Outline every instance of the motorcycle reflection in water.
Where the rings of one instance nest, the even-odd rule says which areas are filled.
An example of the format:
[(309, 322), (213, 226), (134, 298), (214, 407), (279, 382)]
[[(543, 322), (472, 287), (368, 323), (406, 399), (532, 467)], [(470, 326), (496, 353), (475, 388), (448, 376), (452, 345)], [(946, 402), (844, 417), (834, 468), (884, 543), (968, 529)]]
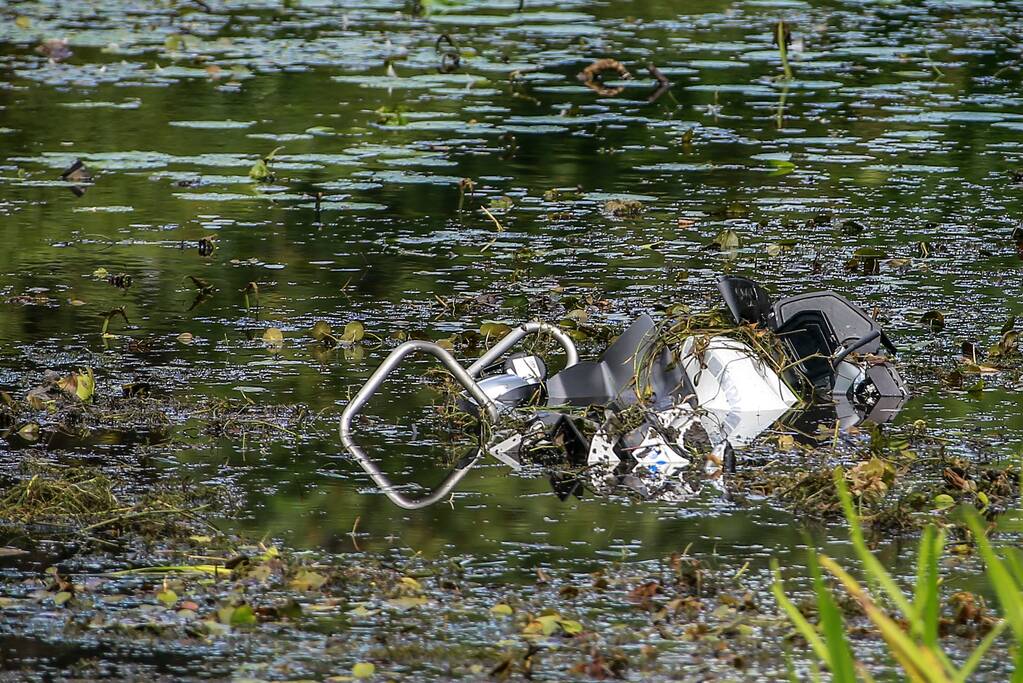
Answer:
[[(735, 454), (776, 423), (799, 433), (812, 433), (818, 423), (845, 429), (865, 422), (884, 423), (892, 420), (909, 397), (906, 386), (889, 358), (896, 349), (873, 318), (837, 293), (824, 291), (772, 300), (764, 288), (745, 278), (725, 276), (717, 284), (735, 329), (704, 331), (656, 324), (649, 315), (639, 316), (597, 361), (579, 361), (572, 339), (556, 326), (530, 322), (514, 330), (466, 369), (441, 347), (427, 342), (405, 342), (390, 354), (344, 410), (341, 426), (342, 443), (381, 489), (396, 505), (413, 510), (444, 499), (479, 459), (487, 454), (517, 470), (527, 461), (552, 458), (575, 469), (573, 474), (551, 476), (555, 491), (562, 499), (588, 488), (600, 494), (626, 492), (647, 499), (679, 501), (694, 495), (708, 481), (723, 490), (727, 474), (737, 466)], [(491, 439), (477, 454), (457, 466), (428, 496), (413, 500), (397, 487), (352, 438), (352, 419), (404, 357), (416, 351), (435, 355), (465, 388), (462, 406), (488, 422)], [(566, 350), (566, 368), (550, 377), (542, 357), (519, 353), (500, 360), (521, 338), (538, 333), (550, 334)]]

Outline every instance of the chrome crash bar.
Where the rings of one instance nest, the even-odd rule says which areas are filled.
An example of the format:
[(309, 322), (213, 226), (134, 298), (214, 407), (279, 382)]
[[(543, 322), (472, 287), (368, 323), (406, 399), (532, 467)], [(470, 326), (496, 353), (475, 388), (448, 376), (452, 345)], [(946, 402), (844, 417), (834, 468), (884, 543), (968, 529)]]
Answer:
[(352, 435), (352, 422), (392, 371), (398, 367), (408, 355), (417, 352), (427, 353), (436, 357), (479, 405), (490, 422), (495, 424), (499, 417), (499, 409), (480, 387), (476, 380), (483, 371), (526, 336), (533, 334), (547, 333), (559, 342), (566, 354), (566, 368), (579, 362), (578, 354), (572, 339), (561, 329), (548, 323), (530, 322), (513, 329), (467, 369), (461, 366), (452, 354), (437, 344), (423, 341), (409, 341), (398, 346), (387, 356), (345, 408), (341, 416), (340, 435), (342, 444), (383, 492), (397, 505), (406, 509), (417, 509), (436, 503), (449, 493), (467, 473), (479, 458), (479, 454), (463, 465), (452, 470), (444, 480), (430, 495), (417, 499), (404, 495), (390, 479), (355, 441)]

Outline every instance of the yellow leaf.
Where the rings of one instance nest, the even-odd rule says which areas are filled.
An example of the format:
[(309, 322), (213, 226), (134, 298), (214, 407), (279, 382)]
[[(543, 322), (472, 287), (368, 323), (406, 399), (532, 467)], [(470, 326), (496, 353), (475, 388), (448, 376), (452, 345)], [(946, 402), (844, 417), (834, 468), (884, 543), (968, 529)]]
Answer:
[(17, 433), (22, 438), (27, 441), (34, 441), (38, 439), (40, 429), (38, 424), (30, 422), (19, 429)]
[(510, 616), (513, 614), (513, 610), (508, 604), (504, 603), (499, 603), (490, 608), (491, 612), (496, 615), (506, 616)]
[(302, 570), (293, 577), (290, 584), (293, 589), (301, 591), (310, 591), (319, 589), (326, 583), (327, 577), (319, 573), (307, 570)]
[(188, 332), (183, 332), (176, 337), (177, 341), (182, 344), (189, 345), (193, 343), (194, 337), (192, 333)]
[(489, 321), (491, 322), (484, 322), (479, 329), (480, 334), (486, 337), (502, 338), (511, 331), (511, 327), (505, 324)]
[(541, 630), (545, 636), (549, 636), (558, 630), (560, 618), (558, 615), (545, 615), (537, 618), (536, 620), (541, 626)]
[(95, 392), (95, 378), (93, 370), (88, 367), (84, 373), (79, 373), (77, 376), (76, 396), (82, 401), (87, 401), (91, 399)]
[(169, 609), (177, 602), (178, 598), (177, 594), (172, 590), (168, 589), (157, 593), (156, 597), (159, 602)]
[(415, 597), (408, 596), (404, 597), (394, 598), (387, 601), (389, 605), (404, 610), (410, 609), (427, 604), (428, 600), (423, 597)]
[(272, 327), (266, 329), (262, 337), (262, 340), (269, 345), (277, 347), (282, 346), (284, 337), (282, 331), (278, 328)]
[(400, 579), (400, 582), (406, 587), (418, 592), (422, 590), (422, 585), (414, 578), (405, 576)]
[(372, 610), (368, 609), (363, 605), (359, 605), (353, 609), (348, 611), (348, 615), (349, 614), (355, 617), (367, 617), (372, 616), (378, 613), (378, 610)]
[(230, 626), (251, 625), (256, 623), (256, 618), (252, 607), (246, 604), (235, 607), (230, 617)]
[(344, 331), (340, 338), (341, 341), (345, 343), (358, 343), (365, 337), (365, 327), (361, 322), (353, 321), (345, 325)]
[(364, 679), (372, 677), (375, 673), (375, 666), (373, 663), (365, 662), (359, 662), (353, 666), (352, 673), (356, 679)]
[(564, 632), (568, 635), (574, 635), (581, 632), (583, 628), (580, 622), (573, 620), (559, 620), (559, 625)]
[(29, 17), (22, 15), (18, 15), (15, 20), (15, 23), (19, 28), (27, 30), (31, 27), (31, 21)]

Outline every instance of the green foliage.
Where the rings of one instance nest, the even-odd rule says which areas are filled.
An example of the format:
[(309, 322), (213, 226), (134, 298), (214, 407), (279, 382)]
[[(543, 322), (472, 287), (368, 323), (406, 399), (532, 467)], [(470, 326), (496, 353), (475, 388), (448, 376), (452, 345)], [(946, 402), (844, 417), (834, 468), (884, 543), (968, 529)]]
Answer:
[[(811, 553), (809, 567), (813, 578), (819, 616), (819, 626), (812, 625), (785, 594), (777, 566), (772, 591), (780, 607), (817, 656), (829, 669), (834, 681), (849, 682), (857, 680), (856, 661), (846, 635), (846, 624), (834, 596), (824, 581), (821, 566), (838, 581), (880, 633), (892, 658), (898, 663), (909, 680), (927, 683), (958, 683), (968, 680), (988, 650), (1007, 626), (1011, 627), (1018, 652), (1023, 651), (1023, 556), (1011, 549), (1004, 559), (994, 552), (975, 511), (968, 511), (968, 523), (976, 539), (978, 550), (986, 566), (986, 576), (997, 596), (1004, 619), (998, 621), (961, 666), (956, 666), (942, 648), (940, 641), (940, 588), (939, 563), (945, 539), (944, 532), (933, 527), (925, 529), (919, 545), (914, 591), (911, 600), (866, 545), (843, 469), (837, 467), (833, 474), (836, 488), (850, 529), (850, 538), (871, 589), (866, 588), (834, 560), (826, 555)], [(1013, 681), (1023, 681), (1023, 655), (1017, 654)], [(901, 613), (905, 627), (880, 605), (883, 601)]]
[(276, 178), (270, 167), (277, 153), (283, 148), (278, 146), (268, 154), (257, 160), (255, 164), (249, 170), (249, 177), (258, 182), (271, 182)]

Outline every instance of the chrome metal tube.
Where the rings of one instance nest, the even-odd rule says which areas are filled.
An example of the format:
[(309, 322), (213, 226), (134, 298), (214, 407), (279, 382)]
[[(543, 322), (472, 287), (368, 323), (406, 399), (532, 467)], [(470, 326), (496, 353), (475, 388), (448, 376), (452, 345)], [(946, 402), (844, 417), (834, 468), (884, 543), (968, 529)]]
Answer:
[(496, 422), (499, 416), (499, 410), (492, 400), (485, 394), (473, 378), (448, 351), (433, 343), (421, 341), (409, 341), (396, 347), (384, 360), (346, 407), (341, 416), (340, 435), (342, 443), (385, 494), (397, 505), (406, 509), (417, 509), (433, 504), (449, 493), (475, 463), (479, 455), (466, 465), (451, 472), (438, 488), (426, 497), (418, 499), (409, 498), (399, 491), (387, 475), (372, 461), (355, 441), (352, 435), (352, 423), (355, 417), (378, 389), (390, 373), (410, 354), (416, 352), (427, 353), (437, 358), (469, 393), (483, 409), (491, 422)]
[(554, 325), (542, 322), (528, 322), (512, 330), (486, 352), (468, 368), (468, 374), (474, 378), (479, 376), (486, 367), (492, 364), (524, 337), (531, 334), (547, 333), (556, 339), (563, 348), (566, 354), (566, 367), (577, 364), (579, 360), (578, 353), (573, 341), (564, 331)]

